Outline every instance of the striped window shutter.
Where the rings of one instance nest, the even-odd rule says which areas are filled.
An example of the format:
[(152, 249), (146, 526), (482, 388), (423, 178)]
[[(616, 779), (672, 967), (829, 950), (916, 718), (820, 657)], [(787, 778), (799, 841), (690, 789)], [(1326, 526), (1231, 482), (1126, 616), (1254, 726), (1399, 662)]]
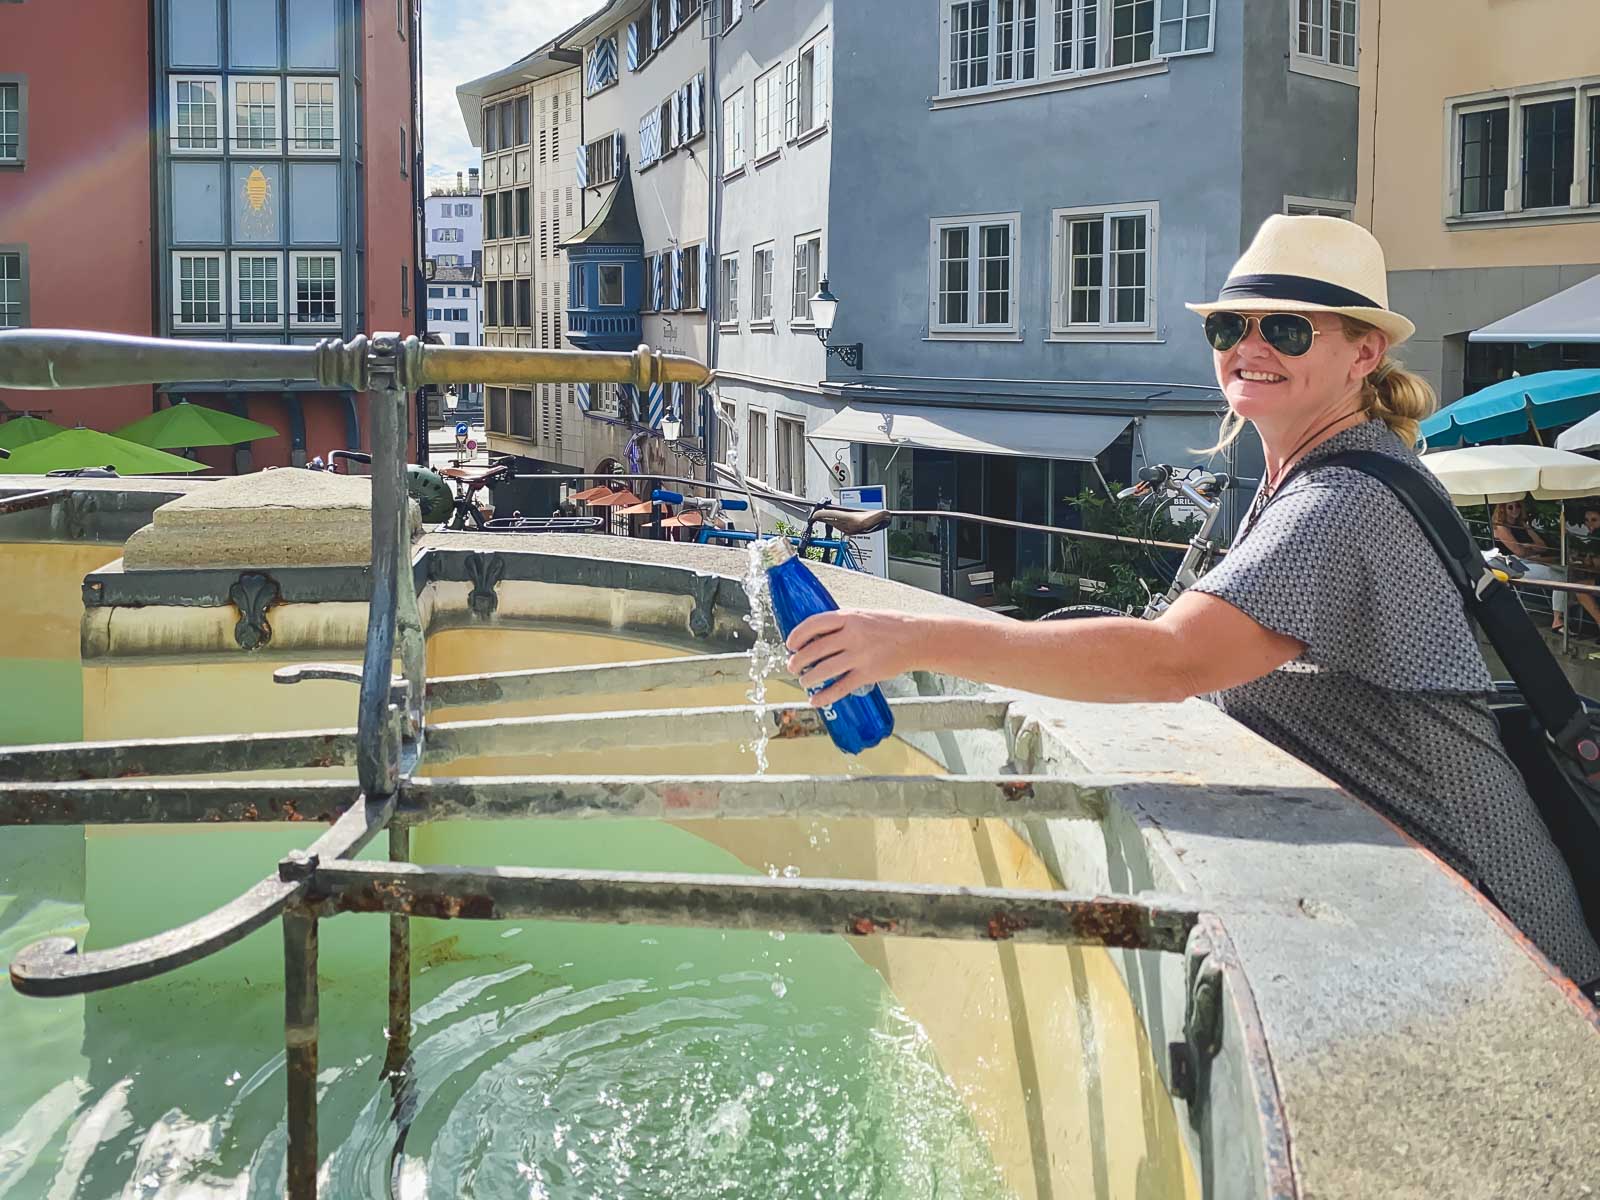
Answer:
[(629, 71), (637, 71), (639, 67), (639, 49), (638, 42), (639, 26), (637, 21), (630, 23), (627, 30), (626, 60)]
[(659, 383), (650, 384), (648, 396), (649, 404), (647, 417), (649, 428), (658, 429), (665, 414), (664, 391), (663, 385)]
[(659, 24), (659, 8), (655, 0), (651, 0), (650, 6), (651, 36), (650, 44), (652, 51), (659, 47), (663, 39), (663, 33)]
[(576, 182), (580, 189), (587, 187), (587, 146), (579, 145), (576, 150), (575, 165)]
[(784, 68), (784, 93), (785, 97), (784, 118), (784, 135), (786, 140), (794, 141), (798, 132), (798, 86), (797, 61), (786, 62)]
[(702, 243), (699, 248), (700, 262), (700, 267), (698, 283), (698, 294), (695, 307), (705, 308), (707, 304), (708, 279), (710, 272), (710, 265), (708, 244)]
[(671, 27), (675, 29), (682, 19), (682, 9), (686, 0), (669, 0), (669, 10)]
[(578, 383), (576, 387), (576, 401), (581, 411), (587, 413), (591, 409), (590, 385), (586, 383)]
[(830, 63), (830, 42), (825, 39), (816, 44), (813, 54), (812, 129), (819, 128), (827, 122), (829, 108), (828, 76)]
[(654, 307), (659, 311), (663, 308), (665, 299), (664, 290), (665, 257), (666, 251), (653, 256), (653, 274), (652, 283)]
[(695, 76), (694, 83), (693, 110), (694, 128), (695, 137), (704, 134), (706, 97), (705, 92), (705, 73), (702, 71)]
[(683, 306), (682, 249), (676, 247), (671, 251), (672, 261), (671, 306), (673, 310), (680, 310)]
[(612, 135), (613, 160), (615, 177), (620, 178), (623, 170), (623, 140), (620, 130)]

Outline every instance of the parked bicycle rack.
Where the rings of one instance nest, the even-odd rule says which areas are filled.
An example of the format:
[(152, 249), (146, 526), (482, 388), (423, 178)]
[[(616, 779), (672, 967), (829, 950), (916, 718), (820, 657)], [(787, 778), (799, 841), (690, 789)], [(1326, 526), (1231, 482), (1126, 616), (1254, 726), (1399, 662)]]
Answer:
[[(319, 677), (360, 683), (356, 728), (0, 748), (0, 825), (315, 819), (332, 823), (308, 850), (293, 852), (243, 895), (198, 920), (122, 947), (81, 953), (69, 938), (47, 939), (21, 951), (9, 969), (17, 991), (39, 997), (80, 994), (149, 978), (208, 956), (281, 916), (285, 955), (285, 1040), (287, 1056), (288, 1197), (309, 1200), (317, 1193), (318, 923), (345, 911), (389, 913), (389, 1043), (384, 1070), (399, 1094), (410, 1050), (410, 917), (625, 922), (838, 934), (1026, 941), (1141, 949), (1188, 955), (1190, 988), (1184, 1041), (1171, 1044), (1174, 1090), (1194, 1106), (1205, 1096), (1195, 1077), (1218, 1047), (1222, 971), (1237, 971), (1219, 923), (1189, 899), (805, 879), (560, 870), (425, 867), (409, 863), (411, 826), (440, 819), (663, 817), (676, 821), (805, 815), (892, 818), (1102, 818), (1114, 780), (1057, 776), (856, 777), (764, 776), (418, 778), (418, 767), (476, 754), (546, 750), (564, 745), (580, 727), (588, 743), (640, 745), (640, 736), (670, 743), (691, 720), (699, 737), (748, 736), (752, 708), (679, 709), (685, 721), (638, 720), (633, 712), (429, 724), (427, 708), (680, 686), (744, 677), (746, 656), (722, 654), (667, 661), (538, 670), (428, 680), (407, 521), (405, 393), (429, 384), (554, 382), (703, 383), (711, 376), (701, 363), (641, 347), (632, 354), (430, 346), (389, 333), (298, 348), (206, 343), (57, 331), (0, 332), (0, 386), (74, 388), (145, 383), (314, 378), (329, 387), (367, 390), (373, 426), (371, 595), (363, 667), (309, 664), (276, 672), (281, 684)], [(902, 733), (1008, 728), (1009, 703), (1002, 697), (895, 699), (896, 728)], [(353, 764), (358, 781), (192, 781), (135, 778)], [(760, 714), (774, 737), (817, 737), (825, 731), (817, 713), (804, 705), (775, 705)], [(380, 832), (388, 835), (388, 861), (352, 861)], [(1281, 1134), (1282, 1112), (1269, 1085), (1263, 1120)], [(1249, 1057), (1266, 1060), (1258, 1026), (1242, 1033)], [(1293, 1195), (1288, 1183), (1269, 1185), (1270, 1195)], [(397, 641), (403, 674), (390, 675)]]

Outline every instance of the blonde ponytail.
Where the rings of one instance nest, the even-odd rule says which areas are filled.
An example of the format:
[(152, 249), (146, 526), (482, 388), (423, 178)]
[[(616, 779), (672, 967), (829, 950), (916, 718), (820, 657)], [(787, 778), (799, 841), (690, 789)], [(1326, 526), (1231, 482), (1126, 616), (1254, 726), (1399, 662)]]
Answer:
[[(1437, 409), (1437, 396), (1433, 388), (1420, 376), (1407, 370), (1400, 362), (1386, 353), (1379, 365), (1364, 381), (1361, 394), (1362, 411), (1370, 417), (1381, 420), (1409, 448), (1420, 441), (1420, 422)], [(1341, 316), (1346, 334), (1353, 341), (1358, 340), (1373, 328), (1367, 323)]]

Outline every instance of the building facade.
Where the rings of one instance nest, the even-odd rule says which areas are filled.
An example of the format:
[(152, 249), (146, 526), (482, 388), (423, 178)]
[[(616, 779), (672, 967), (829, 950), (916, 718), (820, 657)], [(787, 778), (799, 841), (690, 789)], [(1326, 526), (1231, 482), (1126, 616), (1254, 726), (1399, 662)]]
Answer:
[[(81, 61), (85, 25), (112, 31), (86, 86), (96, 112), (119, 114), (56, 125), (83, 97), (45, 109), (56, 85), (32, 76), (26, 82), (29, 157), (11, 173), (0, 167), (0, 197), (15, 187), (23, 202), (0, 201), (0, 242), (27, 245), (30, 324), (105, 328), (183, 338), (299, 344), (374, 330), (413, 332), (421, 284), (418, 252), (416, 11), (410, 6), (356, 0), (317, 5), (291, 0), (158, 0), (147, 7), (104, 1), (94, 21), (49, 19), (38, 5), (7, 6), (0, 23), (34, 23), (21, 38), (0, 37), (0, 50), (36, 62)], [(361, 407), (353, 394), (331, 393), (309, 380), (266, 385), (223, 383), (121, 390), (115, 398), (77, 392), (50, 399), (59, 414), (108, 431), (179, 398), (222, 407), (276, 427), (280, 436), (243, 447), (199, 450), (200, 458), (223, 472), (302, 462), (329, 449), (366, 446)], [(79, 192), (117, 198), (115, 215), (52, 213), (58, 235), (31, 227), (29, 191), (67, 201)], [(119, 264), (113, 287), (99, 258)], [(117, 145), (96, 144), (115, 126)], [(62, 184), (75, 173), (83, 175), (79, 190)], [(81, 245), (75, 250), (58, 244), (68, 233)]]
[[(470, 182), (463, 182), (459, 172), (455, 189), (439, 189), (427, 197), (424, 208), (425, 276), (427, 281), (426, 328), (446, 345), (473, 346), (484, 345), (482, 315), (483, 206), (478, 170), (472, 170)], [(482, 407), (482, 385), (463, 384), (456, 387), (458, 399), (474, 410)]]
[(1362, 14), (1362, 138), (1357, 219), (1368, 224), (1387, 250), (1391, 304), (1415, 321), (1419, 331), (1402, 352), (1407, 364), (1434, 384), (1446, 404), (1499, 379), (1545, 369), (1600, 366), (1600, 346), (1559, 340), (1560, 328), (1527, 331), (1555, 335), (1534, 341), (1482, 340), (1477, 334), (1600, 273), (1600, 9), (1585, 0), (1528, 0), (1511, 8), (1484, 0), (1419, 0), (1404, 5), (1367, 3)]

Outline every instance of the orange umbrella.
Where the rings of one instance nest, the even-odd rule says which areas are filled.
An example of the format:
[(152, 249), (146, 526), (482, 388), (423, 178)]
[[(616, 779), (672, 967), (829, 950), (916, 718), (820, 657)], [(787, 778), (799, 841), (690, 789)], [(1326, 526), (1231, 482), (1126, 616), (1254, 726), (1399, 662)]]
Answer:
[(617, 492), (611, 492), (586, 502), (592, 506), (598, 507), (634, 505), (641, 502), (639, 497), (630, 490), (625, 489)]
[(649, 514), (657, 510), (658, 506), (655, 502), (644, 501), (617, 510), (618, 515), (642, 515)]
[(673, 517), (665, 519), (661, 523), (662, 528), (673, 527), (679, 527), (684, 528), (697, 527), (703, 524), (703, 519), (700, 513), (692, 510), (686, 510)]
[(609, 495), (612, 489), (607, 485), (600, 485), (575, 493), (571, 498), (574, 502), (589, 503), (597, 498)]

